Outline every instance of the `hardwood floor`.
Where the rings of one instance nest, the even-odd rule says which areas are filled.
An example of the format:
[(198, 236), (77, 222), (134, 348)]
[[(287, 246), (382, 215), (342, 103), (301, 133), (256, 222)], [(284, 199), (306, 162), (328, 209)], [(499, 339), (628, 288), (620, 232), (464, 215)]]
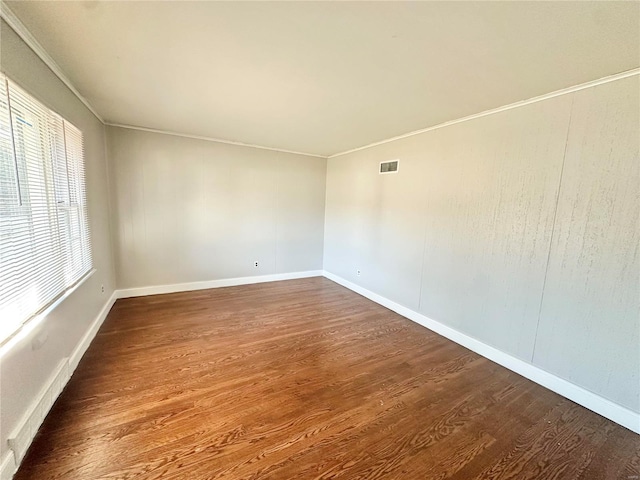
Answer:
[(119, 300), (39, 432), (15, 479), (317, 479), (625, 479), (638, 478), (640, 465), (640, 437), (627, 430), (475, 354), (324, 278), (309, 279)]

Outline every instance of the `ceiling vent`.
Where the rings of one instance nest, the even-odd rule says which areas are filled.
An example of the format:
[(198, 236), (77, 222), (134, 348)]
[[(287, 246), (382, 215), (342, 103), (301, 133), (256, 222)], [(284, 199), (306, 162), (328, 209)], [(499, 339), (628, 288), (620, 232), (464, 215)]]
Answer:
[(379, 173), (382, 174), (393, 173), (397, 173), (399, 169), (399, 160), (393, 160), (389, 161), (381, 162), (380, 165)]

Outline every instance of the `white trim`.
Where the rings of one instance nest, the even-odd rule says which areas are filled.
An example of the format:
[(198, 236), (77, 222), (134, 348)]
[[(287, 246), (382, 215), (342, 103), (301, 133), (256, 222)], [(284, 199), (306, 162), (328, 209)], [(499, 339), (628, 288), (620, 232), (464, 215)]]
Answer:
[(85, 97), (83, 97), (60, 67), (17, 16), (3, 0), (0, 0), (0, 16), (49, 68), (70, 90), (96, 117), (102, 124), (115, 127), (131, 129), (176, 136), (246, 147), (320, 158), (326, 159), (327, 155), (322, 155), (288, 150), (284, 149), (215, 138), (211, 137), (187, 134), (173, 131), (148, 128), (116, 123), (106, 122), (88, 101)]
[(3, 0), (0, 0), (0, 16), (18, 35), (50, 69), (72, 92), (104, 125), (104, 120), (91, 105), (86, 98), (81, 95), (57, 63), (53, 59), (36, 39), (28, 29)]
[(270, 282), (305, 278), (323, 276), (323, 270), (297, 272), (245, 277), (195, 282), (164, 285), (122, 289), (116, 292), (118, 298), (127, 298), (181, 292), (243, 285)]
[(57, 298), (38, 313), (22, 324), (15, 332), (0, 341), (0, 358), (12, 349), (15, 345), (21, 341), (49, 316), (52, 312), (57, 307), (83, 284), (97, 271), (93, 268), (85, 274), (72, 286), (67, 289)]
[(7, 442), (13, 453), (16, 467), (20, 465), (39, 428), (42, 424), (46, 416), (57, 398), (70, 378), (68, 360), (65, 356), (60, 362), (51, 375), (44, 384), (38, 394), (33, 400), (17, 426), (7, 438)]
[(329, 272), (324, 271), (323, 276), (385, 307), (486, 358), (587, 408), (635, 432), (640, 434), (640, 414), (630, 410), (596, 394), (529, 363), (497, 349), (443, 324), (355, 284)]
[(117, 299), (117, 292), (114, 291), (97, 316), (70, 356), (69, 361), (70, 375), (72, 375), (84, 354), (87, 350)]
[(17, 16), (3, 0), (0, 0), (0, 16), (49, 68), (71, 91), (96, 117), (102, 123), (108, 126), (131, 129), (182, 137), (240, 146), (313, 157), (326, 159), (327, 155), (322, 155), (289, 150), (216, 138), (212, 137), (187, 134), (173, 131), (148, 128), (116, 123), (106, 122), (87, 100), (75, 87), (60, 67)]
[(182, 133), (173, 131), (136, 126), (131, 125), (106, 122), (105, 125), (115, 127), (143, 131), (153, 133), (169, 135), (200, 140), (239, 146), (266, 150), (285, 153), (314, 157), (326, 159), (328, 156), (323, 155), (301, 152), (271, 147), (228, 140), (205, 136)]
[(535, 97), (439, 124), (386, 139), (330, 155), (324, 155), (301, 152), (209, 137), (129, 125), (106, 122), (79, 92), (58, 65), (4, 1), (0, 0), (0, 16), (20, 37), (52, 71), (104, 125), (150, 132), (221, 143), (313, 157), (328, 159), (333, 158), (416, 135), (437, 129), (523, 106), (621, 79), (640, 74), (640, 68), (637, 68), (566, 88)]
[(0, 480), (11, 480), (16, 472), (17, 468), (15, 463), (14, 456), (11, 451), (7, 451), (3, 457), (0, 466)]
[(640, 75), (640, 67), (630, 70), (559, 90), (528, 99), (481, 112), (435, 125), (422, 129), (403, 134), (359, 147), (330, 155), (327, 158), (329, 159), (377, 146), (445, 127), (475, 119), (509, 110), (517, 108), (563, 95), (569, 94), (574, 92), (630, 77), (636, 75)]
[(17, 470), (44, 419), (69, 380), (80, 360), (98, 331), (116, 300), (116, 292), (113, 292), (95, 319), (70, 356), (63, 358), (26, 410), (22, 418), (7, 439), (12, 452), (8, 452), (9, 455), (3, 458), (0, 473), (0, 480), (10, 479)]

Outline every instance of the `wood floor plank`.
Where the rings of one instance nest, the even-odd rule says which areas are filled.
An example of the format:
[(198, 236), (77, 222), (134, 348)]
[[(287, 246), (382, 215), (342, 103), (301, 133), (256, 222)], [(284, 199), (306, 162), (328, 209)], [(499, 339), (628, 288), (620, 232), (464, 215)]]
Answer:
[(15, 478), (45, 480), (160, 479), (164, 480), (355, 479), (576, 479), (633, 480), (640, 467), (640, 437), (627, 430), (491, 362), (324, 278), (306, 279), (118, 300), (77, 370), (46, 419)]

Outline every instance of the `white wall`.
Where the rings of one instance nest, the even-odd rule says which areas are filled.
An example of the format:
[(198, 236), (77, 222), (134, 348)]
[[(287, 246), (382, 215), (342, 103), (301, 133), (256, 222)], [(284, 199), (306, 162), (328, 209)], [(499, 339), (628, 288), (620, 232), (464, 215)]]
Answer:
[[(0, 459), (8, 450), (7, 439), (34, 401), (62, 359), (70, 356), (114, 291), (115, 278), (110, 243), (107, 175), (104, 126), (47, 67), (3, 20), (0, 24), (0, 40), (2, 47), (0, 69), (11, 79), (20, 85), (28, 92), (82, 130), (84, 135), (88, 209), (95, 274), (84, 283), (27, 336), (0, 357)], [(101, 293), (102, 284), (106, 292)]]
[(575, 383), (582, 385), (636, 411), (640, 411), (640, 104), (640, 76), (635, 78), (575, 93), (555, 224), (533, 361), (537, 365)]
[(326, 159), (108, 126), (108, 150), (111, 164), (114, 211), (114, 237), (118, 289), (142, 287), (316, 270), (322, 270)]
[[(639, 184), (639, 80), (636, 76), (416, 135), (328, 160), (324, 264), (325, 270), (523, 360), (529, 362), (631, 410), (640, 412), (638, 278), (640, 271), (638, 250)], [(400, 158), (399, 174), (378, 175), (378, 162)]]
[[(109, 170), (105, 153), (105, 128), (5, 23), (1, 22), (1, 70), (22, 87), (83, 130), (85, 136), (89, 213), (96, 273), (29, 334), (0, 358), (0, 460), (7, 452), (7, 439), (61, 360), (70, 356), (116, 287), (126, 288), (313, 270), (323, 267), (328, 271), (540, 367), (634, 411), (640, 411), (639, 276), (638, 76), (392, 142), (329, 160), (117, 128), (108, 127)], [(400, 174), (378, 176), (379, 161), (400, 158)], [(112, 178), (110, 216), (108, 178)]]

